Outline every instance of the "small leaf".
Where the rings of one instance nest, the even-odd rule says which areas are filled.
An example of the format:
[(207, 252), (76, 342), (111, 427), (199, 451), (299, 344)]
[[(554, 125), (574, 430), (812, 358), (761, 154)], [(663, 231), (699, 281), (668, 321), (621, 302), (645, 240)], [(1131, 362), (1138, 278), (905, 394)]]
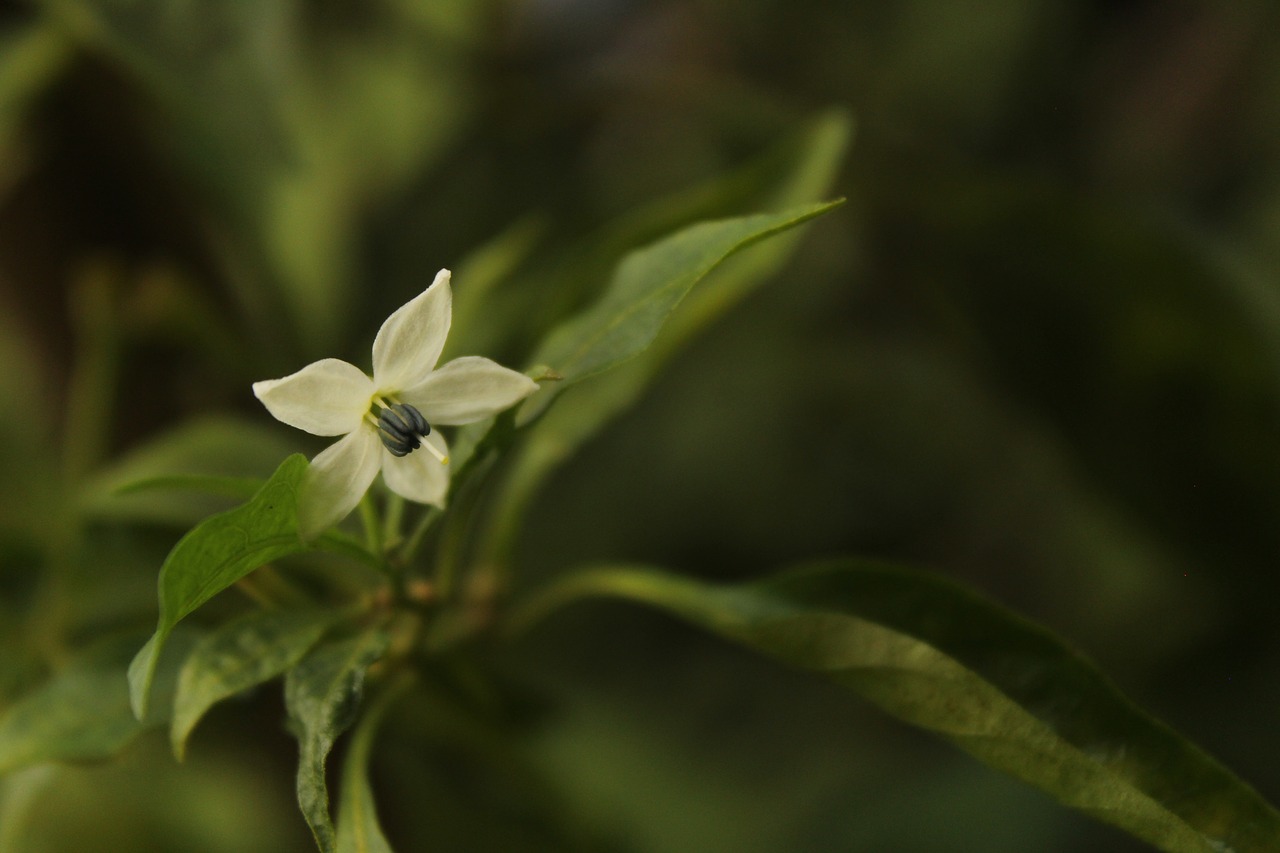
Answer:
[(270, 479), (248, 503), (205, 520), (185, 535), (171, 551), (160, 571), (158, 585), (160, 615), (157, 630), (129, 667), (130, 696), (135, 713), (141, 720), (147, 713), (148, 699), (157, 661), (170, 632), (179, 621), (215, 595), (265, 563), (306, 549), (297, 534), (297, 490), (307, 466), (306, 458), (296, 453), (285, 460)]
[(202, 640), (188, 657), (180, 672), (170, 733), (173, 750), (180, 761), (183, 757), (187, 738), (204, 714), (216, 703), (277, 676), (296, 664), (342, 614), (323, 610), (271, 610), (255, 612), (220, 627)]
[(551, 366), (564, 380), (543, 386), (541, 391), (525, 402), (519, 410), (518, 423), (527, 423), (543, 411), (560, 391), (571, 384), (641, 353), (654, 339), (667, 318), (694, 285), (732, 254), (754, 243), (801, 224), (840, 205), (839, 201), (794, 208), (780, 213), (764, 214), (696, 224), (624, 258), (603, 297), (591, 308), (554, 329), (530, 361)]
[(347, 639), (326, 644), (316, 649), (287, 673), (285, 680), (285, 701), (300, 747), (297, 787), (299, 806), (322, 852), (335, 852), (335, 832), (330, 812), (325, 766), (327, 757), (337, 737), (354, 722), (362, 694), (366, 670), (386, 649), (389, 640), (384, 633), (374, 630)]
[(367, 770), (374, 741), (385, 711), (408, 683), (402, 679), (399, 685), (382, 693), (362, 719), (353, 736), (343, 763), (342, 790), (337, 823), (337, 853), (392, 853), (392, 849), (381, 828), (377, 815)]
[(588, 595), (616, 596), (657, 606), (720, 635), (845, 685), (899, 718), (943, 736), (982, 761), (1045, 791), (1064, 803), (1172, 853), (1274, 852), (1280, 839), (1280, 814), (1237, 777), (1175, 732), (1136, 708), (1094, 666), (1050, 633), (959, 586), (935, 576), (851, 561), (819, 564), (759, 582), (722, 588), (644, 568), (606, 568), (584, 573), (552, 587), (514, 620), (516, 627), (564, 602)]
[[(138, 638), (132, 635), (108, 641), (85, 653), (41, 687), (14, 704), (0, 720), (0, 775), (49, 761), (87, 761), (111, 758), (140, 732), (164, 724), (169, 702), (158, 702), (150, 715), (140, 720), (132, 713), (125, 675), (131, 653), (135, 650)], [(195, 639), (186, 631), (176, 633), (157, 666), (157, 692), (164, 697), (172, 697), (178, 669)]]

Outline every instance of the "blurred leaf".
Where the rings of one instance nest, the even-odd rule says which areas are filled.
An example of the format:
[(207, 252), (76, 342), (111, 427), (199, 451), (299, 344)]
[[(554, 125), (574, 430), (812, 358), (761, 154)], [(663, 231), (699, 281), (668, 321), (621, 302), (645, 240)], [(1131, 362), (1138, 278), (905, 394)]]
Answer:
[(443, 149), (466, 120), (471, 102), (467, 73), (456, 50), (446, 50), (430, 40), (419, 40), (390, 21), (365, 38), (346, 30), (298, 75), (285, 113), (304, 168), (279, 170), (265, 189), (266, 205), (261, 233), (275, 272), (309, 348), (321, 352), (337, 344), (350, 313), (352, 288), (359, 280), (358, 256), (361, 218), (372, 203), (397, 192)]
[(337, 853), (393, 853), (379, 823), (368, 774), (370, 756), (377, 732), (387, 709), (408, 682), (403, 679), (399, 685), (384, 692), (363, 717), (353, 736), (343, 763), (342, 790), (337, 823)]
[(170, 732), (171, 746), (180, 761), (184, 756), (187, 738), (204, 714), (216, 703), (278, 676), (296, 664), (342, 614), (323, 610), (268, 610), (258, 611), (221, 626), (203, 639), (192, 651), (180, 671)]
[(1246, 784), (1172, 730), (1139, 710), (1088, 662), (1047, 631), (950, 582), (931, 575), (846, 560), (812, 565), (765, 581), (719, 588), (648, 568), (608, 567), (582, 573), (552, 586), (514, 620), (517, 627), (555, 607), (585, 596), (614, 596), (658, 606), (715, 633), (845, 685), (901, 719), (940, 734), (984, 762), (1044, 790), (1064, 803), (1173, 853), (1272, 851), (1280, 834), (1280, 815)]
[(553, 330), (531, 359), (534, 364), (546, 364), (563, 377), (563, 381), (548, 386), (521, 406), (518, 415), (519, 423), (527, 423), (545, 409), (564, 387), (641, 353), (653, 341), (664, 322), (692, 287), (726, 258), (753, 243), (797, 226), (840, 205), (839, 201), (794, 208), (781, 213), (757, 215), (694, 225), (625, 258), (608, 288), (596, 305)]
[(247, 4), (228, 4), (183, 0), (158, 7), (125, 0), (54, 0), (46, 5), (73, 36), (122, 63), (174, 114), (188, 157), (224, 158), (236, 168), (200, 169), (200, 179), (218, 183), (225, 200), (235, 195), (226, 184), (253, 185), (289, 156), (289, 141), (283, 125), (280, 100), (282, 64), (288, 66), (296, 47), (291, 36), (287, 2), (276, 0)]
[[(277, 431), (246, 420), (227, 417), (210, 417), (190, 421), (154, 439), (117, 460), (90, 480), (81, 496), (81, 510), (95, 518), (189, 525), (227, 507), (226, 497), (240, 497), (240, 489), (249, 485), (249, 478), (258, 478), (260, 483), (293, 448)], [(215, 478), (226, 481), (214, 490)], [(174, 491), (190, 492), (175, 495)]]
[(42, 90), (51, 85), (57, 74), (61, 72), (71, 54), (69, 42), (54, 27), (36, 25), (0, 36), (0, 197), (4, 196), (9, 185), (24, 164), (15, 142), (20, 136), (27, 109)]
[(0, 853), (7, 853), (22, 850), (23, 836), (35, 804), (53, 780), (57, 772), (55, 766), (46, 764), (11, 774), (0, 780)]
[(125, 485), (116, 490), (115, 494), (122, 496), (154, 491), (175, 492), (189, 491), (212, 495), (248, 500), (261, 488), (265, 481), (259, 478), (243, 477), (224, 477), (195, 474), (164, 476), (140, 480)]
[(473, 342), (486, 324), (485, 310), (490, 306), (489, 298), (494, 288), (511, 275), (528, 256), (544, 229), (543, 224), (536, 218), (527, 218), (519, 221), (470, 253), (459, 262), (453, 272), (453, 285), (452, 322), (442, 359), (446, 361), (458, 356), (480, 351), (485, 348), (475, 349)]
[(388, 644), (388, 637), (379, 630), (370, 630), (351, 638), (326, 644), (314, 651), (287, 673), (285, 680), (285, 701), (300, 747), (297, 788), (299, 805), (321, 851), (331, 853), (335, 851), (335, 832), (330, 813), (325, 764), (329, 752), (338, 736), (355, 721), (362, 695), (367, 668), (382, 655)]
[(44, 762), (100, 760), (111, 757), (143, 730), (163, 724), (167, 717), (179, 667), (195, 640), (189, 631), (177, 632), (156, 665), (156, 691), (163, 697), (142, 720), (131, 712), (126, 669), (138, 639), (133, 635), (111, 639), (84, 653), (42, 686), (13, 705), (0, 721), (0, 775)]
[[(156, 8), (126, 0), (50, 0), (49, 7), (72, 36), (123, 65), (166, 113), (166, 141), (191, 180), (200, 184), (230, 229), (224, 261), (241, 273), (228, 278), (265, 341), (293, 338), (279, 314), (286, 311), (307, 352), (329, 351), (338, 344), (359, 278), (357, 258), (363, 220), (367, 212), (421, 172), (455, 136), (473, 109), (468, 41), (404, 23), (405, 11), (380, 5), (364, 8), (362, 26), (331, 27), (307, 5), (286, 0), (225, 4), (203, 0), (179, 0)], [(467, 3), (458, 9), (479, 20), (483, 10)]]
[(156, 633), (138, 653), (129, 669), (130, 695), (135, 712), (140, 719), (147, 714), (148, 698), (158, 660), (166, 639), (177, 622), (224, 589), (267, 562), (306, 549), (297, 534), (297, 491), (308, 463), (302, 455), (296, 454), (287, 458), (250, 502), (206, 520), (187, 533), (173, 548), (160, 571), (158, 584), (160, 614)]

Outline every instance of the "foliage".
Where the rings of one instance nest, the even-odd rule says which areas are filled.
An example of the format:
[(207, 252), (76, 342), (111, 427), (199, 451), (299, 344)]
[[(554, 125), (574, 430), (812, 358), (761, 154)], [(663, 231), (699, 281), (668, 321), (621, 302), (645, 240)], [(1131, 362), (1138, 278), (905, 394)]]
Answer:
[[(480, 0), (228, 4), (53, 0), (0, 11), (0, 442), (0, 850), (642, 850), (898, 849), (1260, 851), (1280, 849), (1275, 703), (1274, 514), (1280, 507), (1280, 302), (1276, 296), (1274, 127), (1276, 13), (1263, 4), (1117, 13), (1006, 0), (977, 15), (919, 1), (878, 13), (854, 4), (518, 4)], [(481, 353), (522, 369), (539, 389), (509, 412), (449, 430), (450, 485), (444, 507), (412, 505), (377, 481), (352, 517), (314, 538), (299, 537), (298, 500), (321, 442), (276, 428), (248, 389), (325, 356), (361, 363), (381, 317), (420, 292), (441, 265), (453, 269), (453, 322), (444, 359)], [(1174, 72), (1194, 58), (1195, 86)]]

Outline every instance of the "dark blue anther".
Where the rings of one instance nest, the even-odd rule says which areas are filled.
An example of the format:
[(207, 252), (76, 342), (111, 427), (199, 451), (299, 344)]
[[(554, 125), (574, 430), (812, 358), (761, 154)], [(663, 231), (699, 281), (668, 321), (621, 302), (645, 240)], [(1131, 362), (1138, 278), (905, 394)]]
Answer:
[(421, 447), (421, 438), (429, 434), (432, 429), (421, 413), (415, 408), (406, 404), (396, 403), (382, 409), (379, 415), (378, 424), (381, 441), (391, 454), (401, 458)]

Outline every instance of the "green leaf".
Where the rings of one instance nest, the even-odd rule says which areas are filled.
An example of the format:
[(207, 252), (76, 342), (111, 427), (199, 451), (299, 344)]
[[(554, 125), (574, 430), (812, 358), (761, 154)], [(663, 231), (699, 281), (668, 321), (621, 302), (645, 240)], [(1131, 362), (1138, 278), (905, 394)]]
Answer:
[(1172, 853), (1274, 851), (1280, 838), (1280, 814), (1245, 783), (1177, 733), (1138, 709), (1089, 662), (1047, 631), (953, 583), (931, 575), (846, 560), (809, 566), (765, 581), (721, 588), (645, 568), (601, 568), (565, 580), (535, 600), (512, 623), (518, 628), (559, 605), (584, 596), (616, 596), (657, 606), (722, 636), (843, 684), (901, 719), (941, 735), (984, 762), (1044, 790), (1064, 803)]
[(204, 714), (216, 703), (280, 675), (297, 663), (320, 638), (343, 614), (334, 611), (309, 609), (257, 611), (221, 626), (203, 639), (188, 657), (179, 674), (170, 733), (174, 753), (180, 761), (184, 755), (187, 738)]
[(142, 719), (147, 713), (148, 699), (157, 663), (167, 637), (178, 622), (212, 597), (263, 564), (306, 549), (297, 532), (297, 492), (308, 463), (304, 456), (296, 454), (287, 458), (251, 501), (237, 508), (209, 518), (191, 530), (175, 545), (161, 568), (158, 581), (159, 619), (155, 633), (134, 659), (128, 673), (132, 705), (137, 716)]
[(300, 745), (297, 791), (299, 806), (322, 852), (335, 852), (335, 832), (330, 813), (325, 763), (336, 738), (354, 722), (362, 694), (366, 670), (386, 649), (389, 640), (382, 631), (372, 630), (348, 639), (325, 644), (314, 651), (287, 673), (285, 680), (285, 699), (291, 722)]
[[(752, 246), (724, 262), (691, 291), (647, 351), (602, 375), (587, 379), (576, 387), (569, 401), (545, 413), (524, 440), (493, 501), (493, 521), (483, 540), (486, 560), (500, 565), (506, 560), (527, 507), (544, 480), (585, 441), (639, 398), (668, 359), (695, 335), (777, 272), (794, 251), (804, 232), (791, 231)], [(852, 129), (847, 115), (835, 112), (819, 116), (797, 137), (743, 174), (729, 176), (716, 194), (730, 194), (730, 187), (755, 186), (763, 198), (783, 208), (797, 205), (828, 192), (849, 145)], [(760, 191), (758, 187), (772, 183), (771, 192)]]
[[(132, 713), (125, 675), (129, 659), (137, 644), (136, 634), (104, 642), (83, 654), (39, 688), (13, 705), (0, 720), (0, 775), (45, 762), (102, 760), (114, 755), (142, 731), (165, 723), (170, 702), (158, 702), (149, 715), (140, 720)], [(191, 632), (177, 632), (156, 665), (156, 690), (163, 698), (172, 696), (179, 666), (195, 641)]]
[(336, 832), (338, 853), (392, 853), (392, 849), (381, 828), (377, 815), (367, 769), (376, 734), (387, 709), (409, 682), (403, 679), (398, 685), (382, 693), (362, 719), (353, 736), (343, 763), (342, 790)]
[(525, 402), (519, 410), (518, 423), (527, 423), (541, 413), (565, 387), (641, 353), (650, 345), (667, 319), (692, 287), (728, 257), (753, 243), (795, 227), (840, 205), (842, 200), (793, 208), (787, 211), (696, 224), (628, 256), (619, 267), (607, 290), (596, 305), (554, 329), (530, 361), (546, 365), (563, 377), (563, 381), (544, 385), (541, 391)]

